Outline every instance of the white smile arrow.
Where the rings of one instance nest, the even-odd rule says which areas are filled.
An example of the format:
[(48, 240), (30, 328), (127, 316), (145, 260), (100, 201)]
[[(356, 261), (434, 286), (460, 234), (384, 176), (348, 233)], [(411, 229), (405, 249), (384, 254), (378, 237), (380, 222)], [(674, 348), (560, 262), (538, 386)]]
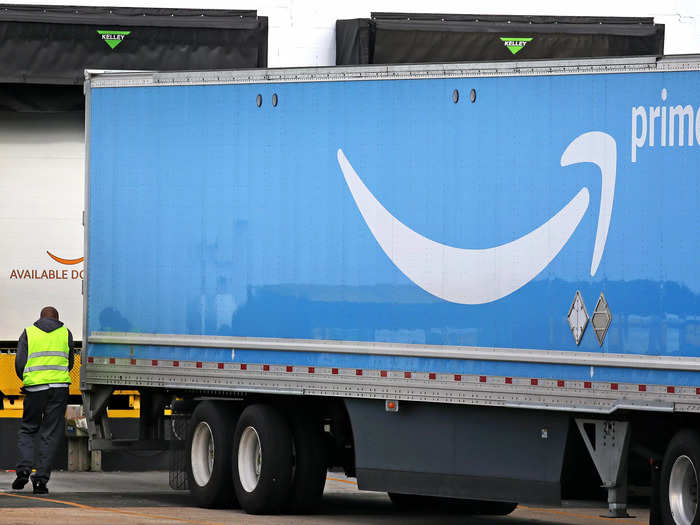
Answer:
[[(464, 304), (480, 304), (494, 301), (513, 293), (536, 277), (562, 249), (580, 222), (588, 206), (590, 193), (583, 187), (573, 199), (548, 221), (529, 233), (509, 243), (486, 249), (463, 249), (439, 243), (427, 238), (412, 230), (390, 214), (366, 187), (340, 149), (337, 154), (340, 167), (357, 206), (370, 230), (382, 249), (395, 265), (414, 283), (431, 294), (448, 301)], [(602, 256), (610, 218), (614, 188), (616, 158), (615, 142), (609, 135), (599, 132), (592, 132), (580, 136), (571, 143), (562, 157), (562, 166), (583, 162), (592, 162), (599, 166), (603, 175), (603, 196), (594, 256), (593, 275)]]
[(617, 156), (616, 151), (616, 142), (611, 136), (605, 133), (596, 131), (583, 134), (572, 141), (561, 156), (561, 166), (565, 167), (574, 164), (588, 162), (597, 165), (601, 172), (602, 183), (601, 188), (601, 198), (597, 231), (593, 257), (590, 272), (591, 277), (595, 275), (601, 260), (605, 246), (611, 218), (615, 189)]

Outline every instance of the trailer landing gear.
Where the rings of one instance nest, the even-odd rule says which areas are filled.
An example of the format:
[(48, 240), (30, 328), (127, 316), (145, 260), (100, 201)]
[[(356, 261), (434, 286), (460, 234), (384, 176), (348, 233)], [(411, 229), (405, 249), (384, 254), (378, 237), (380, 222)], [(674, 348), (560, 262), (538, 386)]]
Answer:
[(631, 517), (627, 512), (627, 466), (630, 436), (630, 424), (626, 422), (603, 420), (576, 419), (576, 423), (590, 455), (603, 482), (603, 486), (608, 492), (608, 513), (601, 516), (611, 518), (627, 518)]

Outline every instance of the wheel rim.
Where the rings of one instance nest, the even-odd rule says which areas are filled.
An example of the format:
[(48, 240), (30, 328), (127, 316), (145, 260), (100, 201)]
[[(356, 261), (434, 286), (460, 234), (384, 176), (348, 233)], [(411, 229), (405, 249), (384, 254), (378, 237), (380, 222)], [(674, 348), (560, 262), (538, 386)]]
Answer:
[(206, 422), (202, 421), (196, 425), (193, 435), (191, 451), (191, 459), (192, 471), (195, 482), (201, 487), (205, 487), (210, 480), (213, 472), (215, 452), (213, 434), (210, 426)]
[(253, 427), (249, 426), (244, 429), (241, 437), (238, 452), (238, 467), (239, 479), (243, 488), (247, 492), (253, 492), (257, 486), (260, 477), (262, 462), (262, 456), (261, 443), (257, 432)]
[(693, 521), (697, 510), (698, 488), (698, 482), (696, 470), (692, 461), (688, 456), (682, 455), (677, 458), (672, 467), (669, 482), (669, 499), (670, 509), (676, 525), (690, 525)]

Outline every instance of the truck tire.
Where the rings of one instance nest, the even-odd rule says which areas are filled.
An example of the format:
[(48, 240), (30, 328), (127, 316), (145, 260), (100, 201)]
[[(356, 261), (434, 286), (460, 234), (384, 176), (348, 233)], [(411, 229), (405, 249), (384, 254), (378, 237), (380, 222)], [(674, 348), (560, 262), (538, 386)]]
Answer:
[(233, 489), (230, 458), (232, 448), (233, 414), (222, 405), (208, 401), (197, 404), (190, 420), (187, 444), (187, 472), (190, 491), (198, 506), (207, 507), (238, 506)]
[(696, 431), (686, 430), (681, 430), (673, 438), (667, 448), (663, 461), (661, 475), (661, 509), (664, 525), (700, 525), (700, 514), (698, 510), (698, 473), (700, 469), (700, 436)]
[(294, 415), (289, 419), (293, 435), (293, 472), (292, 483), (288, 499), (284, 507), (285, 511), (297, 514), (305, 514), (313, 512), (322, 499), (327, 473), (327, 462), (325, 446), (321, 432), (314, 424), (313, 420), (302, 415)]
[(241, 414), (234, 433), (234, 445), (231, 460), (235, 492), (242, 509), (251, 514), (274, 514), (279, 512), (289, 496), (292, 479), (292, 447), (293, 437), (288, 423), (277, 410), (267, 405), (257, 404), (248, 406)]

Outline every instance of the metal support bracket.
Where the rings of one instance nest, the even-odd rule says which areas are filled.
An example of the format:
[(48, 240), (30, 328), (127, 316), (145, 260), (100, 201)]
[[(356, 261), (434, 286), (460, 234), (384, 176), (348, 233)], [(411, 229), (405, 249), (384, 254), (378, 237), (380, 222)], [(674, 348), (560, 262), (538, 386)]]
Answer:
[(608, 500), (609, 512), (602, 517), (617, 518), (624, 518), (631, 517), (627, 512), (627, 474), (630, 434), (630, 424), (626, 422), (607, 420), (577, 419), (576, 423), (590, 455), (593, 460), (604, 487), (608, 492)]
[(111, 440), (112, 436), (107, 416), (107, 404), (109, 399), (113, 392), (114, 387), (93, 385), (92, 389), (83, 392), (83, 399), (86, 410), (86, 417), (91, 450), (93, 440), (104, 439)]
[(156, 441), (164, 439), (162, 419), (163, 410), (168, 400), (168, 395), (157, 390), (145, 389), (139, 390), (141, 406), (139, 424), (139, 440), (154, 440)]

